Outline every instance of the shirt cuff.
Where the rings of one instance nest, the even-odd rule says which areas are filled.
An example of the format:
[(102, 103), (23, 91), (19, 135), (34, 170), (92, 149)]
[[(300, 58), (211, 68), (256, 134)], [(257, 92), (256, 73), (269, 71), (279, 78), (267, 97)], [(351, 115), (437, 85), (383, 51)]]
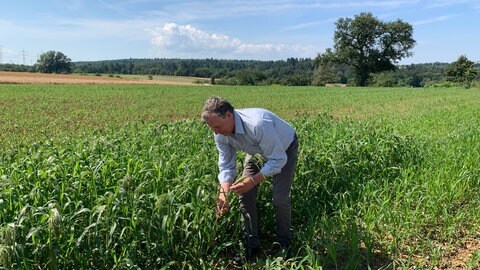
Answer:
[(229, 171), (223, 171), (218, 175), (218, 179), (220, 183), (231, 182), (235, 179), (235, 174)]

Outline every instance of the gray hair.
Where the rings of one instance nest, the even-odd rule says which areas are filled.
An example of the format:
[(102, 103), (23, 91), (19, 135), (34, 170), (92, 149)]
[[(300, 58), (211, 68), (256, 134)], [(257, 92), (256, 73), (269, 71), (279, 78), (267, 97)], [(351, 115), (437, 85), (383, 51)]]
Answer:
[(204, 121), (208, 119), (210, 116), (214, 114), (222, 118), (226, 118), (226, 113), (229, 112), (233, 113), (234, 109), (230, 102), (223, 98), (216, 96), (212, 96), (205, 101), (203, 110), (201, 116)]

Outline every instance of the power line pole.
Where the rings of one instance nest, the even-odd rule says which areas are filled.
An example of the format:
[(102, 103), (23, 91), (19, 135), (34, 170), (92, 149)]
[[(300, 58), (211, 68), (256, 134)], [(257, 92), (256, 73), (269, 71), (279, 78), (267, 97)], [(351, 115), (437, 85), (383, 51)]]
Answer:
[(23, 63), (23, 65), (26, 65), (25, 58), (25, 51), (26, 50), (22, 49)]

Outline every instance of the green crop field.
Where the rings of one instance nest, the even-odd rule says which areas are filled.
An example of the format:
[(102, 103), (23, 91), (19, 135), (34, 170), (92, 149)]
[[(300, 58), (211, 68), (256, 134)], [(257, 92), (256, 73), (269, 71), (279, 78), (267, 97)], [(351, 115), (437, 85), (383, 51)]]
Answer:
[[(198, 119), (204, 100), (211, 95), (222, 95), (238, 107), (265, 107), (287, 119), (297, 130), (300, 142), (298, 166), (292, 191), (294, 244), (292, 258), (284, 261), (269, 257), (245, 269), (478, 269), (480, 265), (480, 116), (480, 89), (336, 88), (301, 87), (253, 87), (110, 85), (15, 85), (0, 85), (0, 268), (11, 269), (232, 269), (231, 256), (242, 249), (240, 214), (237, 197), (231, 196), (232, 209), (223, 219), (216, 219), (214, 209), (217, 192), (217, 154), (211, 131)], [(265, 248), (269, 248), (274, 224), (270, 184), (267, 180), (259, 191), (260, 225)]]

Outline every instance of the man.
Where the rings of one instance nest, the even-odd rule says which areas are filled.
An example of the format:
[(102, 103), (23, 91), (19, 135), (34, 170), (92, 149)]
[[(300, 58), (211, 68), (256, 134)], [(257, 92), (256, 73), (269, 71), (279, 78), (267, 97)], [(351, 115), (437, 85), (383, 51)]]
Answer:
[[(244, 223), (243, 227), (246, 240), (246, 260), (251, 260), (258, 256), (260, 251), (260, 241), (258, 233), (258, 220), (256, 204), (256, 197), (259, 184), (269, 176), (273, 176), (273, 205), (275, 206), (276, 232), (278, 251), (287, 251), (291, 245), (292, 237), (290, 229), (291, 225), (291, 211), (290, 194), (298, 153), (298, 142), (296, 133), (292, 126), (268, 110), (259, 108), (236, 109), (225, 99), (214, 96), (206, 100), (202, 113), (202, 118), (215, 133), (214, 137), (219, 154), (218, 160), (220, 189), (216, 209), (218, 214), (226, 213), (229, 209), (227, 194), (231, 191), (239, 195), (241, 209)], [(236, 149), (246, 152), (245, 166), (243, 172), (243, 176), (248, 176), (238, 184), (233, 185), (236, 174)], [(260, 154), (265, 161), (262, 168), (257, 167), (253, 155)]]

